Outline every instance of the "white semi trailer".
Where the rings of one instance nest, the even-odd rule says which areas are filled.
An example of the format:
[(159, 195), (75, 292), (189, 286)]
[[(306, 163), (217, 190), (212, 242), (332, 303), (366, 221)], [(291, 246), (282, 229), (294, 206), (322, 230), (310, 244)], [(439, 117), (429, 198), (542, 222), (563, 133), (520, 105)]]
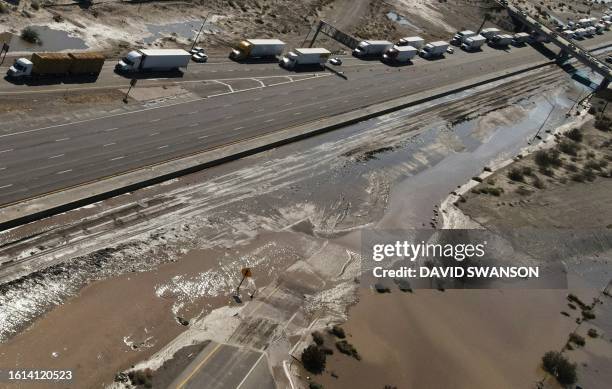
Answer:
[(230, 58), (239, 61), (250, 59), (257, 59), (274, 58), (282, 54), (285, 48), (286, 44), (282, 41), (278, 39), (247, 39), (240, 42), (230, 53)]
[(353, 50), (353, 55), (360, 58), (367, 57), (381, 57), (385, 51), (393, 46), (393, 43), (385, 40), (369, 40), (360, 42), (358, 46)]
[(514, 35), (511, 43), (516, 46), (522, 45), (528, 42), (530, 37), (530, 34), (524, 32), (520, 32), (515, 34)]
[(487, 39), (483, 36), (478, 34), (478, 35), (473, 36), (468, 38), (464, 40), (461, 46), (461, 48), (467, 51), (474, 51), (478, 50), (486, 43)]
[(494, 36), (491, 40), (491, 43), (496, 46), (501, 48), (506, 47), (511, 43), (513, 39), (513, 35), (503, 34), (502, 34)]
[(120, 72), (131, 72), (162, 71), (174, 71), (187, 67), (191, 59), (191, 54), (185, 50), (179, 49), (142, 49), (131, 51), (116, 64), (115, 69)]
[(424, 45), (425, 43), (424, 39), (418, 36), (411, 36), (413, 37), (409, 37), (401, 38), (397, 44), (397, 46), (411, 46), (417, 49), (421, 49)]
[(463, 30), (465, 31), (460, 31), (456, 33), (450, 43), (454, 45), (461, 45), (467, 39), (477, 35), (477, 33), (473, 31), (469, 30)]
[(409, 61), (417, 55), (418, 49), (412, 46), (400, 46), (396, 45), (386, 51), (383, 55), (383, 60), (387, 62), (398, 63), (405, 63)]
[(279, 64), (286, 69), (294, 69), (299, 67), (316, 66), (323, 67), (331, 55), (330, 51), (324, 48), (297, 48), (281, 58)]
[(499, 29), (495, 28), (486, 28), (482, 30), (481, 30), (480, 34), (489, 40), (495, 36), (501, 34), (501, 32)]
[(424, 58), (430, 59), (442, 56), (447, 50), (449, 46), (449, 42), (440, 41), (437, 41), (426, 44), (420, 51), (419, 54)]

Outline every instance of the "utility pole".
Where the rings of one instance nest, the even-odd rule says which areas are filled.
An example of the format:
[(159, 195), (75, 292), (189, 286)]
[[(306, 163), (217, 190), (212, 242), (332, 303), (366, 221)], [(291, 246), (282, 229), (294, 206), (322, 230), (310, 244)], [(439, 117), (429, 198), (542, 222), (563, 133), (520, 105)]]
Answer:
[(127, 104), (128, 102), (128, 100), (129, 94), (133, 86), (134, 87), (136, 85), (137, 81), (137, 79), (133, 79), (130, 81), (130, 85), (123, 100), (123, 102)]
[(210, 14), (207, 14), (204, 20), (203, 21), (201, 26), (197, 34), (191, 47), (192, 50), (196, 45), (200, 35)]

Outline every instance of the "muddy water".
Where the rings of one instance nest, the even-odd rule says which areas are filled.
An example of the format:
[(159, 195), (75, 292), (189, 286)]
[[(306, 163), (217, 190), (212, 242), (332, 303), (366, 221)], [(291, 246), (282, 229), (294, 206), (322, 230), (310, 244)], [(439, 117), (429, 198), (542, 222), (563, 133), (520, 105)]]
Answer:
[[(76, 366), (84, 387), (111, 380), (115, 372), (147, 357), (183, 329), (175, 316), (191, 320), (228, 303), (228, 298), (237, 282), (240, 267), (251, 266), (256, 270), (256, 285), (264, 285), (298, 259), (311, 257), (326, 239), (359, 250), (355, 231), (363, 225), (402, 226), (419, 226), (427, 220), (434, 203), (460, 183), (479, 172), (486, 163), (500, 153), (512, 153), (535, 132), (550, 109), (541, 99), (528, 97), (541, 91), (530, 82), (518, 82), (501, 90), (480, 90), (477, 98), (465, 101), (474, 91), (392, 114), (178, 180), (157, 188), (167, 205), (165, 213), (146, 216), (147, 201), (136, 213), (146, 215), (137, 222), (121, 222), (123, 215), (105, 231), (106, 222), (79, 231), (77, 220), (70, 231), (71, 242), (55, 240), (53, 228), (42, 234), (39, 246), (52, 251), (54, 257), (78, 258), (70, 267), (59, 267), (12, 286), (0, 296), (4, 311), (0, 318), (4, 336), (47, 311), (27, 329), (1, 345), (0, 366)], [(561, 96), (566, 92), (549, 83), (551, 97), (559, 94), (559, 114), (551, 115), (553, 122), (570, 103)], [(118, 247), (100, 263), (98, 257), (85, 254), (94, 247)], [(151, 272), (135, 265), (139, 261), (177, 261), (157, 266)], [(326, 261), (345, 263), (347, 253), (337, 249)], [(77, 322), (83, 327), (75, 332), (60, 332), (58, 328), (72, 328)], [(454, 127), (447, 122), (459, 116), (466, 120)], [(65, 297), (88, 284), (82, 292), (69, 299)], [(112, 212), (112, 206), (99, 204), (100, 210)], [(127, 250), (119, 245), (126, 241), (132, 242)], [(78, 348), (83, 339), (87, 339), (87, 347)], [(497, 111), (509, 104), (513, 106), (508, 111)], [(140, 201), (126, 196), (123, 201)], [(53, 279), (53, 288), (44, 287)], [(95, 242), (87, 237), (96, 234)]]
[(59, 51), (72, 49), (73, 50), (77, 49), (78, 50), (87, 49), (88, 47), (83, 40), (65, 31), (52, 29), (46, 26), (35, 26), (37, 25), (31, 27), (38, 32), (41, 42), (33, 44), (23, 40), (17, 35), (12, 35), (9, 43), (11, 52), (25, 52), (48, 51)]

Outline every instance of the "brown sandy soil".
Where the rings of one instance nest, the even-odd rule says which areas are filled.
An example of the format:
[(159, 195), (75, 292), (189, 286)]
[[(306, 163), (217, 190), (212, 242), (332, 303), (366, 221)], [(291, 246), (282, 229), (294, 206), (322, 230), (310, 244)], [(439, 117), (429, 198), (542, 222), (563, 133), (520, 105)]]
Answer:
[[(399, 388), (528, 388), (543, 376), (537, 367), (543, 352), (562, 347), (565, 336), (575, 325), (573, 321), (559, 314), (559, 307), (564, 305), (566, 291), (486, 290), (449, 290), (442, 292), (435, 290), (419, 290), (414, 293), (403, 293), (394, 288), (390, 294), (378, 294), (362, 289), (359, 303), (349, 311), (350, 319), (343, 326), (349, 335), (347, 340), (353, 344), (362, 357), (360, 362), (335, 350), (327, 365), (327, 373), (312, 378), (327, 388), (382, 388), (387, 384)], [(332, 371), (340, 377), (336, 379), (329, 375)]]
[[(153, 271), (128, 274), (90, 284), (81, 290), (79, 295), (44, 315), (26, 330), (2, 344), (0, 355), (0, 366), (26, 368), (73, 369), (75, 378), (70, 385), (75, 388), (86, 388), (112, 383), (113, 377), (109, 372), (119, 372), (152, 355), (186, 329), (171, 315), (173, 304), (181, 302), (178, 295), (170, 289), (157, 296), (156, 289), (159, 285), (169, 284), (178, 277), (196, 277), (208, 270), (221, 268), (226, 258), (238, 258), (245, 255), (252, 257), (277, 258), (276, 265), (263, 271), (256, 265), (252, 269), (258, 285), (265, 285), (271, 281), (272, 276), (297, 259), (302, 241), (299, 237), (281, 233), (274, 236), (273, 245), (267, 246), (271, 238), (264, 235), (247, 245), (231, 250), (216, 249), (191, 251), (175, 262), (163, 264)], [(179, 317), (190, 320), (215, 308), (228, 305), (230, 290), (216, 297), (203, 297), (185, 302), (177, 313)], [(239, 269), (236, 269), (236, 286), (239, 280)], [(163, 368), (163, 376), (168, 375), (168, 368)], [(160, 377), (155, 380), (170, 379), (174, 377)], [(21, 383), (20, 388), (31, 387)], [(37, 383), (30, 386), (38, 389)]]

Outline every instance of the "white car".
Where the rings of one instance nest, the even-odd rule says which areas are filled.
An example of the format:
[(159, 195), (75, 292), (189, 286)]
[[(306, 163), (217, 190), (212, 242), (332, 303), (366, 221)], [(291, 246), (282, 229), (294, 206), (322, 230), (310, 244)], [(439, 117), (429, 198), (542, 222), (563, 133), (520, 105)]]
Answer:
[(204, 48), (197, 46), (193, 48), (189, 51), (190, 53), (190, 54), (194, 55), (199, 53), (203, 53), (204, 52)]
[(202, 63), (207, 62), (208, 58), (207, 54), (204, 53), (204, 52), (200, 52), (192, 55), (192, 59), (195, 63), (196, 62)]
[(332, 58), (328, 61), (333, 65), (338, 66), (342, 65), (342, 60), (340, 58), (336, 57)]
[(450, 47), (448, 47), (446, 51), (447, 53), (452, 54), (454, 53), (454, 49)]

